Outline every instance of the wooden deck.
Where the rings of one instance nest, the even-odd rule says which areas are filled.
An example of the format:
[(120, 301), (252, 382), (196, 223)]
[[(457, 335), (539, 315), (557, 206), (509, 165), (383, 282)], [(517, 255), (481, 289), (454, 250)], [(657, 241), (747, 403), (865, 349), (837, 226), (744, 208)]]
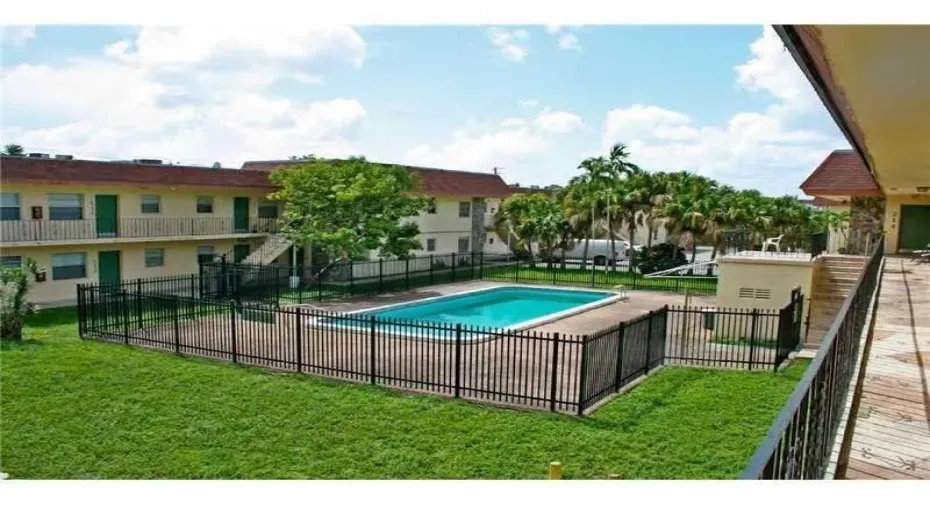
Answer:
[(871, 347), (866, 364), (861, 400), (856, 415), (845, 479), (930, 479), (930, 373), (930, 264), (918, 264), (909, 259), (888, 258), (885, 264)]

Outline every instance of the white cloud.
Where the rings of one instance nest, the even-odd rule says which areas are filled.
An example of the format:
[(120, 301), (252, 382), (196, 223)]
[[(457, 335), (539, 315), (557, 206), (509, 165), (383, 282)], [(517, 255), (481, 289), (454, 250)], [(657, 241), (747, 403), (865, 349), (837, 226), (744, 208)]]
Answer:
[(748, 62), (734, 67), (737, 85), (749, 91), (770, 96), (777, 102), (761, 111), (735, 113), (724, 125), (699, 124), (686, 114), (653, 105), (634, 105), (610, 110), (605, 117), (602, 150), (616, 142), (624, 142), (629, 146), (634, 161), (651, 170), (690, 170), (744, 187), (753, 187), (771, 193), (797, 192), (797, 186), (806, 174), (816, 166), (830, 150), (844, 146), (842, 139), (804, 125), (800, 119), (817, 110), (817, 101), (809, 85), (772, 30), (766, 27), (760, 37), (751, 44), (752, 57)]
[[(482, 122), (469, 117), (464, 126), (454, 131), (452, 141), (436, 146), (421, 143), (408, 150), (403, 157), (405, 163), (477, 171), (485, 171), (495, 166), (510, 166), (531, 160), (549, 150), (556, 135), (572, 132), (584, 126), (581, 118), (573, 113), (562, 111), (553, 111), (546, 106), (541, 112), (530, 118), (510, 117), (496, 123)], [(524, 170), (524, 176), (538, 178), (539, 174), (533, 174), (531, 170)], [(526, 108), (528, 100), (520, 101), (521, 107)], [(532, 106), (536, 106), (537, 102), (533, 100)]]
[(421, 144), (409, 150), (404, 157), (405, 162), (409, 164), (475, 171), (486, 171), (497, 164), (503, 164), (507, 161), (541, 153), (547, 148), (547, 143), (541, 136), (526, 129), (508, 129), (474, 136), (458, 138), (448, 144), (438, 147)]
[(519, 105), (523, 108), (534, 108), (538, 106), (539, 105), (539, 101), (535, 99), (528, 99), (524, 100), (519, 100)]
[(583, 125), (582, 119), (578, 116), (572, 113), (561, 111), (553, 111), (545, 110), (538, 115), (534, 122), (541, 131), (560, 134), (567, 133), (580, 129)]
[(0, 26), (0, 37), (4, 46), (8, 45), (12, 47), (17, 47), (25, 45), (30, 40), (36, 36), (35, 30), (35, 26), (29, 25), (9, 25), (7, 26)]
[(577, 37), (572, 31), (578, 31), (581, 27), (581, 25), (547, 25), (546, 29), (548, 33), (557, 37), (559, 48), (566, 50), (575, 50), (580, 52), (581, 48), (579, 40)]
[(220, 26), (176, 29), (143, 28), (136, 39), (110, 43), (97, 58), (73, 60), (59, 65), (19, 65), (0, 71), (0, 83), (4, 91), (2, 112), (6, 118), (27, 116), (43, 118), (46, 126), (35, 128), (15, 127), (7, 120), (2, 136), (30, 148), (94, 156), (157, 157), (196, 163), (222, 162), (224, 166), (237, 166), (246, 159), (312, 153), (324, 156), (344, 156), (357, 153), (351, 141), (367, 110), (358, 100), (348, 97), (331, 97), (308, 101), (293, 100), (274, 94), (270, 85), (279, 80), (291, 80), (305, 84), (319, 84), (323, 73), (340, 65), (354, 68), (363, 63), (365, 43), (352, 28), (326, 28), (234, 30)]
[(526, 58), (529, 53), (526, 44), (529, 35), (524, 29), (510, 31), (497, 27), (492, 27), (488, 30), (487, 35), (491, 43), (500, 50), (501, 54), (506, 58), (517, 62), (521, 62)]

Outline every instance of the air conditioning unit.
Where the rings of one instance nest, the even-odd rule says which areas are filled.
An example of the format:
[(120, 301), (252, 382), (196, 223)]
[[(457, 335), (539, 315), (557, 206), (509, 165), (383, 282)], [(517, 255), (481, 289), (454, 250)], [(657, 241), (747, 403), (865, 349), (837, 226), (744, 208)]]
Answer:
[(133, 163), (141, 164), (154, 165), (159, 165), (163, 164), (163, 161), (159, 159), (135, 159), (134, 158)]
[(50, 155), (46, 153), (29, 153), (28, 156), (30, 158), (39, 158), (46, 159), (50, 158)]
[(73, 160), (75, 156), (71, 155), (55, 155), (55, 159), (60, 160)]

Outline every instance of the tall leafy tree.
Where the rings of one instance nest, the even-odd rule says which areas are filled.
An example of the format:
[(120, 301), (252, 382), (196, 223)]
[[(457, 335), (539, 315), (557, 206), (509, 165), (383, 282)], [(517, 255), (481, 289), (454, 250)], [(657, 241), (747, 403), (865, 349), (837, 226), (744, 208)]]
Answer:
[(276, 169), (270, 176), (271, 181), (280, 187), (269, 198), (284, 202), (282, 233), (296, 244), (312, 244), (324, 252), (328, 257), (343, 260), (365, 256), (372, 250), (378, 250), (380, 255), (386, 257), (404, 257), (420, 247), (417, 225), (408, 219), (425, 210), (428, 199), (414, 194), (419, 188), (419, 180), (415, 175), (401, 167), (377, 165), (369, 162), (363, 157), (354, 157), (340, 162), (320, 160), (310, 157), (303, 164)]
[(24, 150), (22, 146), (14, 143), (5, 144), (3, 153), (4, 155), (13, 156), (21, 156), (24, 154)]

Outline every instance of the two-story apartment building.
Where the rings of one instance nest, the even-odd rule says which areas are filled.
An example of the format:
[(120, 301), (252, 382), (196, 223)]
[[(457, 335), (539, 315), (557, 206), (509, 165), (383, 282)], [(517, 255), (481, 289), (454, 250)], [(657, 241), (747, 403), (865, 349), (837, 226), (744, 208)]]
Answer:
[[(265, 198), (275, 188), (268, 178), (268, 171), (287, 162), (249, 162), (240, 170), (157, 164), (151, 161), (121, 162), (5, 156), (0, 161), (0, 231), (2, 264), (16, 267), (31, 259), (41, 268), (30, 294), (33, 301), (45, 306), (74, 303), (77, 284), (88, 282), (112, 283), (124, 279), (197, 274), (202, 260), (223, 254), (235, 261), (288, 264), (295, 259), (301, 264), (306, 258), (281, 236), (275, 235), (280, 205)], [(430, 208), (412, 219), (421, 227), (422, 250), (417, 255), (480, 252), (507, 253), (507, 244), (487, 229), (501, 201), (512, 193), (499, 175), (414, 167), (406, 167), (420, 175), (422, 193), (432, 198)]]
[[(422, 249), (415, 254), (466, 254), (476, 250), (492, 253), (505, 253), (509, 251), (505, 236), (503, 240), (487, 228), (491, 225), (501, 201), (515, 192), (496, 174), (407, 166), (402, 166), (419, 177), (421, 194), (431, 197), (430, 205), (424, 213), (410, 219), (418, 224)], [(286, 160), (271, 160), (267, 161), (250, 161), (243, 164), (242, 171), (259, 172), (269, 172), (275, 169), (298, 165), (300, 161)], [(377, 253), (372, 251), (372, 258)]]
[(229, 253), (243, 259), (275, 226), (278, 206), (263, 199), (272, 188), (265, 175), (237, 170), (136, 163), (3, 156), (0, 164), (2, 263), (8, 266), (19, 266), (28, 259), (34, 260), (41, 269), (31, 293), (34, 302), (49, 305), (74, 302), (77, 284), (87, 282), (115, 282), (121, 279), (198, 273), (198, 259)]

